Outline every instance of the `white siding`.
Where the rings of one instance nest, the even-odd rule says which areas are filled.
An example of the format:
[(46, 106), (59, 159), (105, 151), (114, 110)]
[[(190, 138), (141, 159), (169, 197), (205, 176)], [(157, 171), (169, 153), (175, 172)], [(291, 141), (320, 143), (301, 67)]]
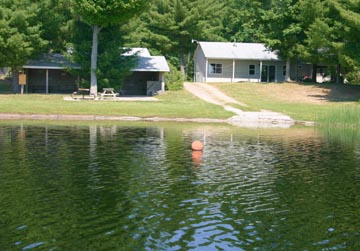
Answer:
[(194, 75), (195, 73), (194, 79), (195, 77), (194, 82), (205, 82), (206, 63), (206, 59), (202, 50), (199, 46), (195, 53), (195, 66)]
[[(285, 80), (285, 76), (283, 74), (283, 67), (286, 63), (283, 61), (272, 60), (270, 61), (263, 61), (256, 59), (248, 60), (250, 59), (243, 60), (239, 59), (235, 60), (235, 70), (233, 64), (233, 59), (216, 59), (210, 58), (206, 59), (204, 52), (201, 46), (198, 46), (195, 52), (194, 61), (195, 59), (194, 80), (196, 82), (259, 82), (261, 75), (260, 62), (262, 62), (262, 65), (275, 66), (275, 81), (279, 82), (283, 82)], [(210, 67), (208, 66), (211, 64), (222, 64), (222, 73), (218, 74), (210, 73), (209, 71)], [(255, 68), (255, 74), (250, 76), (249, 71), (249, 66), (254, 64)], [(233, 69), (234, 71), (234, 79), (233, 76)]]
[[(258, 61), (236, 61), (236, 65), (235, 70), (236, 68), (235, 74), (235, 78), (236, 82), (245, 82), (243, 81), (252, 82), (258, 82), (260, 77), (260, 62)], [(250, 75), (249, 72), (249, 66), (251, 65), (255, 65), (255, 75)]]
[[(228, 82), (231, 82), (232, 74), (232, 66), (233, 68), (232, 60), (213, 60), (209, 59), (208, 62), (209, 65), (212, 64), (221, 64), (222, 66), (222, 73), (220, 74), (210, 74), (212, 73), (208, 72), (208, 78), (211, 79), (228, 79), (227, 83)], [(207, 67), (209, 68), (211, 67)]]

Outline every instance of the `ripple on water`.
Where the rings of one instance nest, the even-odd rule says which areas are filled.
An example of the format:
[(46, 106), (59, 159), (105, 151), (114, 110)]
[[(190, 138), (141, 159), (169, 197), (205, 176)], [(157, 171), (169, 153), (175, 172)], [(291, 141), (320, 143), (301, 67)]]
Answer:
[(27, 250), (47, 249), (80, 250), (282, 250), (358, 250), (359, 245), (358, 195), (360, 191), (358, 180), (358, 151), (323, 141), (320, 137), (294, 138), (278, 135), (264, 136), (229, 135), (225, 132), (209, 136), (200, 160), (194, 162), (189, 144), (199, 135), (189, 129), (182, 131), (167, 131), (163, 128), (107, 126), (98, 127), (93, 125), (89, 127), (59, 127), (55, 129), (40, 127), (32, 127), (24, 134), (11, 134), (4, 129), (0, 129), (0, 153), (2, 157), (0, 177), (1, 219), (0, 223), (7, 240), (1, 240), (1, 244)]

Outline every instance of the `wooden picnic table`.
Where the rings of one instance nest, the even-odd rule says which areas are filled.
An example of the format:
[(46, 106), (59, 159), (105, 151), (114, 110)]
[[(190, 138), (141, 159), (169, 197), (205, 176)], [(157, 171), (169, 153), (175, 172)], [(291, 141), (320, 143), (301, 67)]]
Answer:
[(103, 92), (101, 93), (100, 94), (100, 95), (102, 99), (106, 97), (110, 97), (114, 98), (118, 96), (118, 95), (119, 94), (114, 92), (114, 88), (103, 88)]

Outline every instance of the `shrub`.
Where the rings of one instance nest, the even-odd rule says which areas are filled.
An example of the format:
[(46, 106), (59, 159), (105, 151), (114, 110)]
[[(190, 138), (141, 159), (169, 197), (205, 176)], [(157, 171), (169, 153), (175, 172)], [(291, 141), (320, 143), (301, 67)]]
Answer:
[(170, 68), (170, 72), (165, 74), (166, 84), (166, 90), (182, 90), (183, 88), (183, 78), (181, 73), (176, 67), (171, 64), (169, 64)]

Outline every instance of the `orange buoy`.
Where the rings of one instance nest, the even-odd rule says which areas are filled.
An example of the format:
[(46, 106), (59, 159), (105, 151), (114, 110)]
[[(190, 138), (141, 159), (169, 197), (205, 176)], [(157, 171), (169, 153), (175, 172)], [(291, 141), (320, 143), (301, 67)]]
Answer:
[(195, 141), (191, 144), (193, 145), (191, 146), (193, 151), (202, 151), (204, 146), (203, 147), (203, 143), (199, 141)]

